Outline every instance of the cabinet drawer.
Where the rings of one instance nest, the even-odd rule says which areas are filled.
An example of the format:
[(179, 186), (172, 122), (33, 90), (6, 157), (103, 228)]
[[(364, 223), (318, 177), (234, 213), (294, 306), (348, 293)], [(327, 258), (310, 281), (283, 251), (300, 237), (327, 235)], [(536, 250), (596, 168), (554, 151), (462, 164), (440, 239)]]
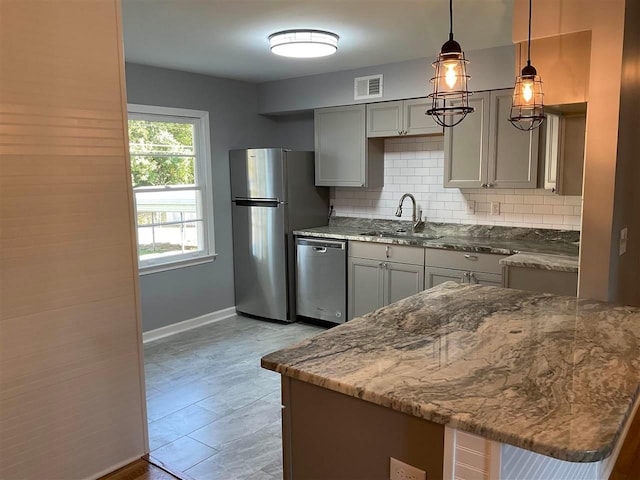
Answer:
[(425, 255), (426, 265), (430, 267), (432, 266), (437, 267), (495, 274), (502, 275), (502, 267), (498, 261), (508, 255), (489, 254), (435, 249), (425, 249)]
[(382, 261), (390, 261), (394, 262), (418, 265), (424, 265), (424, 249), (419, 247), (415, 247), (369, 242), (350, 242), (349, 253), (349, 257), (365, 258)]

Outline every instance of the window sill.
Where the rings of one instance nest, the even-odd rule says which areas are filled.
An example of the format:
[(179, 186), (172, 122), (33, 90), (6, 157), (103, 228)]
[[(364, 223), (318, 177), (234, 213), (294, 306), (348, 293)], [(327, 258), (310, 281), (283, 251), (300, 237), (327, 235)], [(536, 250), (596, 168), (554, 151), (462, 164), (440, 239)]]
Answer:
[(212, 254), (195, 258), (166, 263), (158, 265), (154, 265), (139, 267), (139, 274), (140, 276), (188, 267), (209, 263), (213, 262), (217, 254)]

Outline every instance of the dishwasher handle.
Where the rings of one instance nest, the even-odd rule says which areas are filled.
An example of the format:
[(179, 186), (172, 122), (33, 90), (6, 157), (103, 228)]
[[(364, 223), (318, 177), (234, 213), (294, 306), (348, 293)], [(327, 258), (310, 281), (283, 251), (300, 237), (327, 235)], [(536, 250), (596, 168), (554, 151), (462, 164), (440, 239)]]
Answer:
[(301, 238), (297, 238), (296, 242), (298, 246), (313, 247), (314, 251), (321, 252), (316, 248), (324, 249), (325, 252), (327, 248), (332, 248), (344, 250), (346, 249), (346, 241), (334, 240), (321, 239)]
[(327, 247), (323, 247), (316, 246), (312, 247), (315, 252), (322, 253), (326, 253), (327, 251)]

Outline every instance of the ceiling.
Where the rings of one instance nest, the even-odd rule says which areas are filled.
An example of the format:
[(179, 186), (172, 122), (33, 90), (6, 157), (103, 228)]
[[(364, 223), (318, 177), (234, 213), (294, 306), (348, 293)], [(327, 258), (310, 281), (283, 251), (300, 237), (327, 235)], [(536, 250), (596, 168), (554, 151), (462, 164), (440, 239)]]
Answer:
[[(125, 55), (126, 61), (254, 82), (261, 82), (389, 63), (435, 55), (448, 36), (448, 2), (444, 0), (140, 0), (123, 0), (123, 14)], [(511, 44), (513, 0), (456, 0), (454, 4), (455, 37), (466, 51)], [(340, 36), (338, 53), (329, 57), (310, 59), (294, 59), (279, 57), (270, 53), (267, 37), (273, 32), (294, 28), (312, 28), (332, 31)]]

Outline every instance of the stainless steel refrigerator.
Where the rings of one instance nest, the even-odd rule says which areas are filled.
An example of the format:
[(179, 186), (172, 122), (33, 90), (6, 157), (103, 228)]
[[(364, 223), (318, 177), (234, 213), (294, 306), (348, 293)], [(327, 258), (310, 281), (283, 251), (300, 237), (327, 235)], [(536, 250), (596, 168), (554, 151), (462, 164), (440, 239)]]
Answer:
[(240, 313), (273, 320), (292, 322), (296, 320), (295, 295), (295, 244), (292, 232), (297, 229), (326, 225), (328, 221), (329, 190), (325, 187), (316, 187), (314, 179), (314, 158), (312, 152), (298, 152), (275, 148), (235, 150), (230, 151), (230, 169), (232, 204), (233, 240), (236, 309)]

